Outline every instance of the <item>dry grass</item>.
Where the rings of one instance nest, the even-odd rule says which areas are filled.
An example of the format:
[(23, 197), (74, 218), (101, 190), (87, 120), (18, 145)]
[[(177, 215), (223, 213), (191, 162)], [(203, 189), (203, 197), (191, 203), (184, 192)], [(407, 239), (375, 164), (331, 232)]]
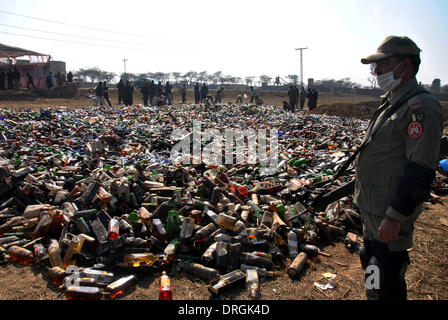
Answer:
[[(284, 269), (275, 277), (261, 282), (261, 300), (364, 300), (365, 296), (363, 284), (364, 276), (357, 253), (350, 253), (340, 241), (326, 247), (324, 251), (331, 254), (331, 257), (321, 257), (322, 261), (327, 262), (331, 267), (313, 261), (309, 261), (298, 279), (291, 280)], [(424, 211), (416, 222), (414, 238), (415, 246), (410, 253), (411, 263), (406, 276), (408, 287), (408, 299), (413, 300), (448, 300), (448, 228), (440, 223), (440, 217), (448, 218), (447, 211), (444, 204), (427, 204)], [(48, 284), (45, 271), (37, 267), (23, 266), (16, 264), (9, 264), (0, 267), (0, 300), (64, 300), (64, 296), (59, 294), (57, 289)], [(208, 291), (206, 282), (182, 273), (171, 273), (171, 281), (174, 288), (174, 300), (249, 300), (244, 287), (234, 289), (219, 296), (214, 296)], [(138, 272), (139, 283), (137, 287), (119, 298), (125, 300), (158, 300), (159, 272)], [(321, 281), (325, 272), (336, 274), (336, 278), (332, 281), (338, 286), (333, 290), (321, 291), (312, 284), (316, 281)], [(448, 202), (448, 196), (442, 200)]]

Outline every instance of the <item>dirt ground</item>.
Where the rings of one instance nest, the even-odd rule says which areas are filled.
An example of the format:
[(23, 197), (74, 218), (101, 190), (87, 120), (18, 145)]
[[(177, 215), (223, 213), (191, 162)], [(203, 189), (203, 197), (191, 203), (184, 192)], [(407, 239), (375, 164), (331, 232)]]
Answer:
[[(261, 283), (261, 300), (365, 300), (364, 275), (357, 253), (350, 253), (341, 240), (323, 249), (332, 256), (319, 258), (328, 265), (312, 261), (308, 262), (299, 279), (291, 280), (284, 269), (273, 278)], [(446, 205), (448, 197), (441, 197), (441, 203), (426, 203), (424, 211), (415, 223), (414, 246), (410, 252), (411, 264), (406, 275), (409, 300), (448, 300), (448, 217)], [(14, 263), (0, 266), (0, 300), (66, 300), (47, 280), (45, 270), (35, 266), (22, 266)], [(218, 297), (210, 295), (206, 283), (196, 278), (182, 274), (171, 274), (175, 300), (246, 300), (248, 297), (244, 288), (235, 289)], [(357, 96), (333, 96), (329, 94), (321, 94), (318, 107), (313, 113), (325, 113), (334, 115), (349, 116), (359, 111), (359, 117), (366, 116), (375, 106), (371, 97)], [(76, 99), (34, 99), (0, 100), (0, 108), (26, 108), (35, 109), (64, 106), (71, 108), (85, 107), (93, 104), (93, 100), (87, 97), (87, 91), (79, 91)], [(118, 299), (124, 300), (158, 300), (159, 273), (138, 273), (139, 283), (137, 287)], [(313, 285), (315, 281), (321, 282), (324, 278), (322, 274), (328, 272), (336, 275), (333, 281), (337, 286), (334, 290), (321, 291)], [(286, 93), (260, 92), (260, 96), (267, 104), (278, 105), (287, 98)], [(236, 93), (227, 92), (223, 102), (234, 101)], [(116, 103), (116, 92), (111, 89), (111, 100)], [(134, 96), (135, 103), (141, 103), (139, 93)], [(175, 93), (174, 101), (178, 102), (180, 97)], [(192, 95), (190, 91), (187, 100), (192, 101)], [(445, 102), (443, 110), (447, 110), (448, 106)], [(354, 105), (362, 105), (363, 109)]]

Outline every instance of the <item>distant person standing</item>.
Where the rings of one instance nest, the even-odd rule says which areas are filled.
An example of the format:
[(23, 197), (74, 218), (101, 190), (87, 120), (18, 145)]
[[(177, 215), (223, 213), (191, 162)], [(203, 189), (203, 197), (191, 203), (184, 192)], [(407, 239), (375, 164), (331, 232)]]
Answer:
[(201, 96), (200, 92), (200, 88), (199, 83), (195, 83), (197, 84), (194, 87), (194, 92), (195, 104), (199, 104)]
[(238, 95), (235, 103), (238, 104), (242, 104), (243, 100), (242, 95)]
[(20, 81), (21, 75), (17, 68), (15, 67), (14, 66), (13, 75), (13, 85), (16, 90), (20, 89)]
[(118, 93), (118, 104), (124, 103), (124, 89), (125, 85), (122, 78), (116, 85)]
[(155, 84), (153, 80), (152, 80), (150, 84), (149, 85), (149, 102), (151, 106), (153, 104), (153, 100), (156, 95), (157, 89)]
[(73, 83), (73, 75), (71, 71), (69, 71), (67, 75), (67, 82), (71, 83), (72, 81)]
[(0, 71), (0, 90), (5, 90), (5, 86), (6, 74), (2, 68)]
[(206, 99), (207, 99), (208, 93), (209, 90), (207, 85), (205, 84), (207, 83), (203, 83), (203, 84), (201, 88), (200, 95), (200, 103), (205, 103)]
[(104, 81), (103, 84), (103, 95), (105, 100), (105, 102), (106, 100), (111, 108), (112, 104), (109, 97), (108, 89), (106, 81)]
[(305, 104), (306, 96), (306, 92), (303, 86), (302, 86), (299, 92), (299, 101), (300, 109), (303, 110)]
[(253, 86), (250, 87), (251, 93), (251, 98), (250, 102), (251, 104), (254, 100), (256, 103), (257, 97), (258, 99), (258, 94), (256, 90)]
[(95, 90), (95, 107), (98, 107), (98, 104), (101, 103), (101, 105), (105, 105), (104, 94), (104, 90), (103, 83), (101, 82), (99, 82)]
[(167, 100), (167, 104), (170, 105), (172, 105), (172, 101), (173, 97), (172, 92), (173, 88), (169, 82), (170, 81), (167, 81), (165, 87), (165, 95)]
[(314, 96), (311, 89), (309, 87), (308, 89), (307, 96), (308, 100), (308, 104), (307, 105), (309, 110), (311, 111), (313, 108), (314, 103), (313, 105)]
[(46, 79), (47, 87), (48, 89), (52, 89), (54, 87), (53, 78), (52, 72), (48, 72), (50, 73), (48, 74)]
[(293, 85), (290, 85), (288, 92), (289, 101), (290, 111), (294, 113), (295, 112), (295, 108), (297, 104), (298, 100), (297, 91), (294, 87)]
[(182, 85), (181, 92), (182, 104), (188, 103), (187, 102), (186, 98), (187, 90), (186, 85), (184, 82)]
[(12, 69), (9, 69), (6, 74), (7, 79), (8, 89), (11, 90), (14, 88), (13, 85), (13, 73)]
[(37, 88), (34, 84), (34, 82), (33, 78), (29, 72), (27, 72), (27, 89), (30, 90), (31, 90), (30, 87), (31, 86), (35, 89), (33, 90), (37, 90)]
[(55, 77), (56, 78), (57, 86), (62, 86), (63, 84), (63, 75), (59, 72), (58, 72)]
[(318, 93), (316, 89), (314, 87), (312, 91), (313, 99), (313, 108), (314, 110), (317, 106), (318, 97)]
[(222, 93), (224, 89), (221, 86), (216, 93), (215, 98), (215, 104), (219, 104), (217, 103), (221, 104), (222, 94)]
[(133, 96), (134, 88), (130, 81), (128, 79), (127, 81), (124, 90), (124, 94), (125, 100), (124, 102), (125, 106), (132, 106), (133, 104)]
[(143, 86), (141, 87), (140, 92), (143, 96), (143, 102), (144, 106), (146, 106), (148, 105), (149, 91), (149, 85), (148, 81), (145, 81)]
[(164, 93), (164, 88), (160, 81), (159, 81), (156, 88), (156, 95), (158, 96), (162, 96)]

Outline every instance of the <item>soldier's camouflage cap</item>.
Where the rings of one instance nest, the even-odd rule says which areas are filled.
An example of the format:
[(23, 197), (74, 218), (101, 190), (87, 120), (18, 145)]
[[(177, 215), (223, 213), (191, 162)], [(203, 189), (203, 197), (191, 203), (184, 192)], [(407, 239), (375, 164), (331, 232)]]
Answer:
[(405, 36), (396, 36), (392, 35), (387, 37), (380, 45), (377, 50), (377, 52), (366, 57), (361, 59), (361, 63), (365, 64), (369, 64), (391, 56), (400, 54), (409, 55), (415, 55), (419, 56), (421, 51), (413, 41), (409, 38)]

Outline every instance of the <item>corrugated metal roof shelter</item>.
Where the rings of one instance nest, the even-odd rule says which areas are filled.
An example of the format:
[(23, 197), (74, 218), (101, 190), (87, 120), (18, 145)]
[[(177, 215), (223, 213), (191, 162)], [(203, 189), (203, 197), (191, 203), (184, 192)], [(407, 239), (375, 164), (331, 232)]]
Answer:
[(11, 63), (11, 59), (14, 63), (17, 58), (28, 57), (31, 63), (45, 63), (50, 60), (51, 56), (47, 54), (44, 54), (29, 50), (17, 47), (10, 46), (0, 43), (0, 63)]

